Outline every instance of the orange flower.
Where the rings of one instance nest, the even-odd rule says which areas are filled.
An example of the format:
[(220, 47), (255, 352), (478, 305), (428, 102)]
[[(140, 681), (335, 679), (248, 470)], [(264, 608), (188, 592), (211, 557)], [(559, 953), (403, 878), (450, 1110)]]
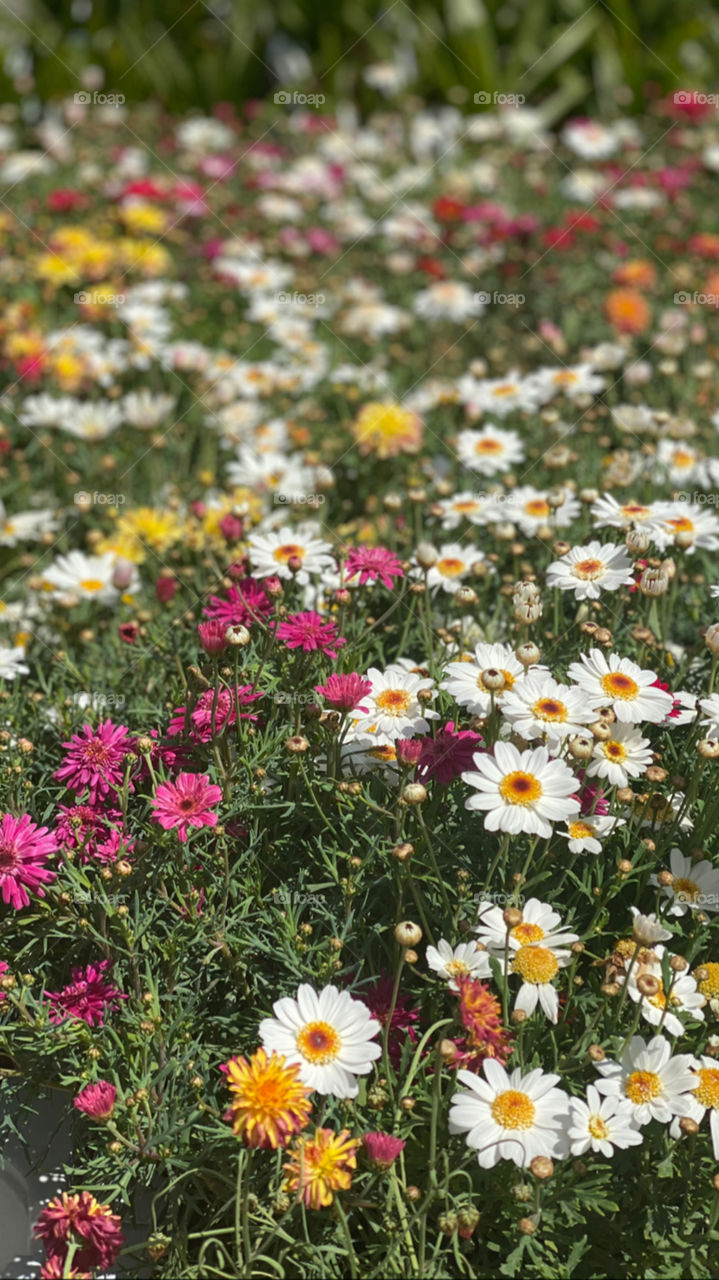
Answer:
[(314, 1136), (304, 1135), (297, 1139), (284, 1166), (285, 1178), (285, 1189), (299, 1194), (306, 1207), (318, 1209), (332, 1204), (334, 1191), (349, 1189), (356, 1166), (357, 1141), (350, 1138), (348, 1130), (342, 1130), (338, 1135), (329, 1129), (316, 1128)]
[(643, 332), (649, 327), (652, 317), (650, 307), (642, 295), (636, 289), (626, 288), (618, 288), (610, 291), (605, 301), (605, 313), (610, 323), (619, 332), (629, 334), (639, 334)]
[(276, 1054), (269, 1055), (260, 1047), (249, 1060), (241, 1057), (233, 1058), (223, 1066), (233, 1098), (225, 1118), (231, 1122), (234, 1134), (251, 1147), (272, 1148), (286, 1146), (291, 1137), (307, 1125), (311, 1108), (309, 1097), (312, 1091), (299, 1081), (299, 1064), (286, 1064), (284, 1056)]
[(422, 424), (417, 415), (397, 404), (390, 402), (371, 402), (361, 410), (353, 426), (353, 433), (361, 454), (374, 454), (381, 459), (394, 457), (401, 453), (416, 453), (421, 445), (422, 435)]
[(652, 289), (656, 283), (656, 271), (652, 263), (643, 259), (632, 259), (626, 261), (615, 270), (612, 277), (614, 283), (636, 289)]

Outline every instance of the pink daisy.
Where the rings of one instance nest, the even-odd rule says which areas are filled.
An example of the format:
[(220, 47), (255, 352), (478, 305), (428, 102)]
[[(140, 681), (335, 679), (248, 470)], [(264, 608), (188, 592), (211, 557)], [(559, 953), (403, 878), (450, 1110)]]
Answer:
[(182, 772), (174, 782), (163, 783), (158, 786), (153, 803), (153, 817), (165, 830), (176, 829), (180, 841), (184, 843), (187, 839), (188, 827), (216, 826), (218, 819), (217, 814), (211, 811), (211, 807), (222, 801), (221, 787), (210, 783), (208, 776)]
[(277, 625), (277, 638), (285, 642), (288, 649), (300, 649), (304, 652), (320, 651), (334, 660), (337, 656), (337, 651), (346, 644), (346, 639), (337, 635), (337, 626), (334, 620), (325, 620), (318, 612), (308, 611), (291, 615)]
[(89, 791), (89, 804), (94, 805), (111, 791), (117, 791), (123, 782), (123, 763), (125, 755), (131, 750), (134, 744), (127, 728), (122, 725), (114, 725), (110, 719), (99, 724), (96, 731), (87, 723), (80, 734), (73, 735), (70, 741), (62, 744), (67, 752), (64, 764), (54, 774), (55, 779), (64, 783), (69, 789), (79, 793)]
[(366, 582), (380, 581), (386, 588), (392, 589), (395, 578), (401, 578), (405, 575), (400, 562), (394, 553), (382, 547), (359, 547), (350, 550), (345, 560), (345, 576), (348, 581), (359, 575), (359, 585), (363, 586)]
[(433, 779), (446, 786), (463, 773), (473, 768), (473, 755), (481, 741), (481, 736), (470, 730), (456, 730), (454, 722), (450, 721), (438, 731), (435, 738), (422, 738), (422, 748), (417, 775), (420, 780)]
[(119, 1007), (119, 1001), (128, 998), (118, 988), (104, 980), (105, 973), (110, 967), (110, 960), (105, 960), (96, 965), (89, 965), (84, 968), (73, 968), (72, 973), (72, 983), (56, 993), (45, 990), (44, 994), (50, 1002), (50, 1020), (57, 1025), (70, 1017), (84, 1021), (90, 1026), (102, 1026), (105, 1014)]
[(76, 1109), (86, 1114), (91, 1118), (102, 1121), (112, 1117), (118, 1092), (113, 1084), (103, 1080), (85, 1086), (73, 1100), (73, 1104)]
[(224, 598), (215, 596), (210, 598), (208, 607), (203, 611), (206, 617), (222, 622), (226, 625), (244, 625), (248, 627), (259, 619), (263, 618), (273, 611), (275, 605), (263, 586), (250, 576), (242, 579), (235, 585), (229, 588)]
[(0, 825), (0, 891), (3, 901), (17, 910), (29, 905), (28, 889), (39, 897), (44, 897), (43, 883), (48, 883), (56, 879), (56, 873), (45, 867), (46, 859), (57, 851), (57, 837), (45, 827), (37, 827), (26, 814), (18, 819), (6, 813)]
[(214, 618), (206, 622), (198, 624), (198, 635), (203, 648), (209, 655), (217, 655), (223, 652), (227, 647), (227, 624), (218, 619)]
[(134, 841), (123, 831), (121, 811), (111, 809), (104, 811), (81, 805), (59, 806), (60, 815), (56, 829), (58, 844), (62, 847), (79, 853), (81, 862), (85, 864), (93, 860), (105, 864), (113, 862), (133, 851)]
[(333, 674), (328, 677), (324, 685), (315, 686), (315, 691), (321, 694), (335, 710), (346, 712), (358, 710), (366, 714), (369, 708), (360, 705), (362, 698), (372, 691), (372, 682), (364, 678), (359, 673), (347, 673), (345, 674)]
[(391, 1135), (378, 1131), (372, 1131), (364, 1134), (363, 1139), (363, 1146), (369, 1160), (378, 1169), (388, 1170), (406, 1146), (406, 1142)]
[[(226, 728), (236, 723), (238, 706), (247, 706), (264, 695), (260, 692), (254, 691), (252, 685), (236, 686), (234, 691), (223, 687), (219, 691), (215, 704), (215, 689), (207, 689), (198, 700), (189, 717), (189, 733), (192, 738), (203, 743), (210, 741), (214, 732), (217, 737)], [(167, 731), (168, 738), (185, 733), (186, 707), (182, 706), (174, 712)], [(256, 716), (249, 712), (240, 712), (240, 719), (257, 720)]]

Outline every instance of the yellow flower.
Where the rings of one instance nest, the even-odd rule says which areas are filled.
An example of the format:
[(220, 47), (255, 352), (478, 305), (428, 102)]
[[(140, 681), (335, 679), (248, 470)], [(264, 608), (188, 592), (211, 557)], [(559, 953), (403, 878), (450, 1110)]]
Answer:
[(231, 1122), (234, 1134), (251, 1147), (272, 1148), (286, 1146), (291, 1137), (307, 1125), (311, 1108), (310, 1096), (312, 1091), (299, 1080), (299, 1064), (286, 1064), (284, 1056), (272, 1053), (268, 1056), (264, 1048), (259, 1048), (250, 1059), (233, 1058), (224, 1066), (228, 1086), (233, 1096), (226, 1118)]
[(353, 433), (360, 452), (364, 454), (372, 453), (381, 459), (393, 457), (401, 453), (417, 453), (422, 439), (422, 425), (420, 419), (413, 413), (399, 405), (391, 402), (371, 402), (361, 410), (353, 426)]
[(350, 1138), (348, 1129), (336, 1134), (330, 1129), (316, 1128), (314, 1136), (304, 1135), (297, 1139), (284, 1166), (285, 1177), (284, 1188), (297, 1193), (307, 1208), (322, 1208), (331, 1205), (334, 1191), (350, 1189), (353, 1172), (356, 1168), (356, 1156), (357, 1142)]
[(183, 536), (184, 528), (183, 523), (174, 511), (157, 509), (148, 507), (141, 507), (124, 513), (117, 518), (113, 533), (98, 543), (98, 552), (113, 551), (118, 555), (135, 563), (142, 563), (145, 559), (149, 548), (160, 552), (165, 550)]
[(120, 215), (125, 226), (131, 234), (144, 234), (159, 235), (166, 229), (167, 219), (163, 210), (157, 206), (147, 202), (137, 201), (124, 206), (120, 211)]

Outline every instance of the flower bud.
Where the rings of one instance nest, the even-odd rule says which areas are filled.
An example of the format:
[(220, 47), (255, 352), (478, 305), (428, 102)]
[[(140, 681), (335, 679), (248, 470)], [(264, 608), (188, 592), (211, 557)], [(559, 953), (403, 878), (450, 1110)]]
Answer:
[(707, 628), (704, 639), (707, 647), (712, 655), (719, 655), (719, 623), (714, 623)]
[(529, 667), (538, 663), (541, 657), (541, 652), (537, 645), (531, 642), (528, 642), (519, 646), (515, 651), (515, 656), (520, 663), (525, 667)]
[(480, 678), (483, 685), (489, 692), (500, 692), (505, 688), (506, 680), (504, 673), (493, 668), (490, 668), (483, 671)]
[(412, 948), (416, 946), (421, 942), (422, 936), (422, 930), (415, 922), (409, 921), (402, 921), (395, 926), (394, 935), (396, 942), (401, 946), (405, 948)]
[(535, 1177), (541, 1180), (545, 1180), (553, 1176), (554, 1172), (554, 1163), (549, 1157), (538, 1155), (532, 1159), (529, 1166), (530, 1170)]
[(503, 912), (503, 920), (508, 930), (517, 927), (522, 921), (522, 912), (516, 908), (510, 907)]
[(400, 804), (411, 806), (422, 804), (427, 798), (427, 793), (426, 789), (422, 784), (416, 783), (411, 783), (403, 788), (400, 798)]
[(438, 559), (438, 553), (436, 547), (432, 544), (424, 542), (418, 545), (415, 552), (415, 557), (418, 564), (423, 570), (428, 570), (434, 566)]

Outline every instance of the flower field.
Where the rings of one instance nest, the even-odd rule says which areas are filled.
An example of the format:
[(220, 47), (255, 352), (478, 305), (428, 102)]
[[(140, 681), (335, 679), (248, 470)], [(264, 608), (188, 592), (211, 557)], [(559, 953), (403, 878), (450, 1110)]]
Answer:
[(0, 128), (0, 368), (0, 1124), (15, 1139), (41, 1100), (51, 1098), (72, 1139), (62, 1192), (47, 1197), (34, 1226), (41, 1276), (396, 1278), (712, 1277), (719, 1243), (719, 397), (719, 235), (716, 230), (719, 127), (704, 94), (657, 98), (645, 116), (545, 126), (540, 110), (510, 103), (488, 111), (389, 105), (362, 120), (351, 108), (269, 101), (174, 118), (149, 105), (123, 108), (82, 93), (32, 129), (5, 107)]

